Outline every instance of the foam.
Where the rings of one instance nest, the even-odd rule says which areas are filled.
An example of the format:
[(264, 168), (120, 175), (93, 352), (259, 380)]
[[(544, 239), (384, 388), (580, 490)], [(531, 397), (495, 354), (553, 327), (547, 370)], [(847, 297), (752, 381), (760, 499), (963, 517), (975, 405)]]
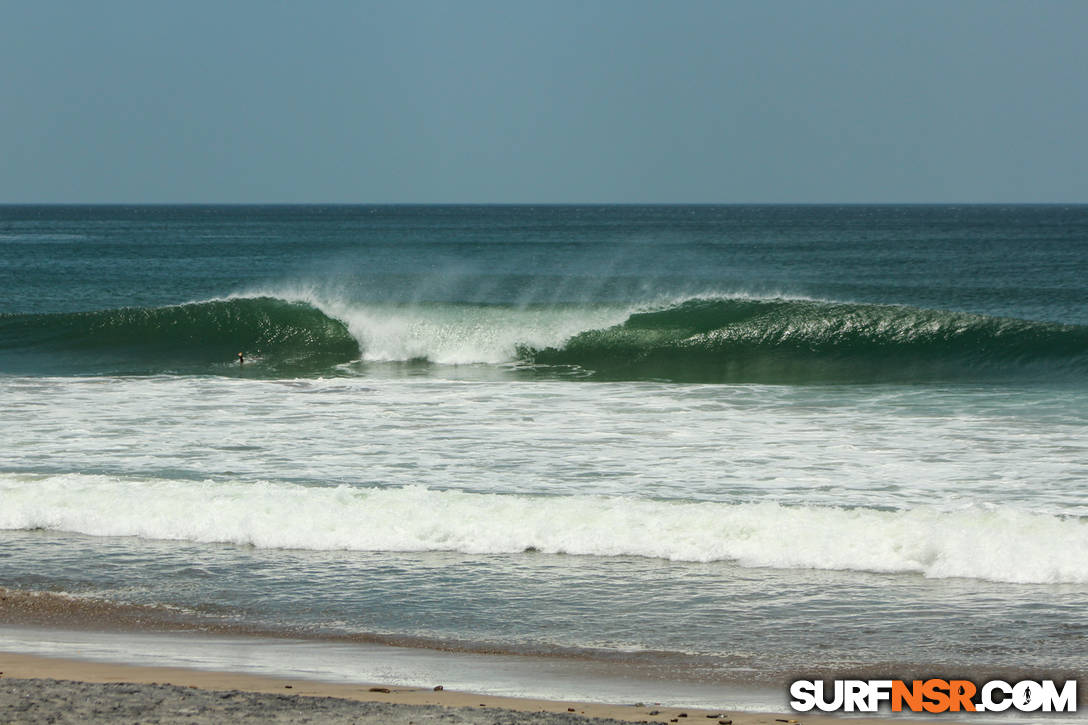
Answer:
[(378, 551), (454, 551), (477, 554), (543, 553), (604, 556), (640, 556), (692, 562), (732, 562), (747, 567), (826, 569), (918, 574), (934, 578), (962, 577), (1014, 583), (1088, 583), (1088, 522), (1084, 518), (1036, 513), (1005, 506), (971, 506), (956, 510), (922, 507), (900, 510), (696, 501), (668, 501), (615, 496), (536, 496), (474, 493), (409, 486), (394, 488), (320, 487), (271, 482), (188, 481), (73, 474), (42, 476), (0, 473), (0, 529), (23, 530), (39, 528), (93, 535), (242, 544), (265, 548)]
[(490, 305), (425, 303), (401, 304), (357, 301), (316, 288), (297, 285), (238, 294), (237, 299), (266, 295), (291, 301), (305, 303), (344, 323), (361, 346), (363, 360), (378, 362), (425, 360), (439, 364), (498, 364), (516, 361), (521, 346), (544, 347), (559, 345), (580, 332), (622, 323), (634, 308), (628, 305)]

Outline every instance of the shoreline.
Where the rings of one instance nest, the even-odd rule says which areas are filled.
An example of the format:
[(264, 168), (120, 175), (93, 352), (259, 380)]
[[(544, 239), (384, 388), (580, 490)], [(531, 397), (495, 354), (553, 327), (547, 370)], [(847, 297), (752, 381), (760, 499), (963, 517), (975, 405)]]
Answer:
[[(924, 713), (795, 713), (789, 707), (786, 683), (778, 687), (739, 681), (705, 680), (684, 669), (649, 676), (644, 669), (616, 661), (433, 649), (376, 642), (322, 638), (302, 639), (244, 626), (197, 627), (189, 615), (164, 607), (117, 603), (55, 593), (0, 588), (0, 682), (7, 687), (0, 696), (0, 721), (9, 722), (12, 701), (56, 700), (55, 694), (41, 694), (63, 682), (78, 683), (86, 698), (122, 707), (128, 696), (159, 702), (154, 692), (92, 688), (88, 686), (121, 683), (139, 688), (166, 686), (210, 692), (248, 693), (274, 699), (253, 704), (267, 721), (278, 697), (328, 698), (406, 708), (450, 708), (635, 722), (728, 721), (733, 725), (819, 725), (848, 720), (859, 725), (875, 725), (891, 721), (933, 723)], [(977, 722), (994, 722), (994, 717), (971, 718)], [(391, 721), (387, 711), (374, 723)], [(229, 720), (244, 716), (231, 710)]]
[[(166, 685), (209, 692), (243, 692), (275, 697), (329, 698), (402, 707), (438, 707), (601, 718), (627, 722), (679, 722), (685, 716), (704, 722), (732, 720), (732, 725), (780, 725), (842, 722), (843, 716), (860, 725), (896, 721), (933, 722), (922, 715), (884, 712), (860, 715), (796, 713), (789, 709), (787, 689), (740, 682), (702, 681), (675, 671), (670, 677), (646, 677), (646, 673), (617, 663), (520, 655), (444, 651), (369, 642), (336, 642), (267, 636), (266, 632), (194, 628), (188, 617), (175, 618), (157, 606), (126, 605), (42, 592), (36, 593), (0, 588), (0, 683), (20, 689), (16, 699), (36, 701), (37, 681), (153, 686)], [(99, 689), (85, 693), (88, 698), (109, 700), (120, 707), (125, 695)], [(0, 715), (4, 714), (4, 698), (0, 696)]]
[[(701, 682), (678, 675), (669, 679), (650, 678), (616, 664), (523, 656), (471, 654), (382, 645), (215, 635), (193, 631), (168, 633), (9, 626), (0, 626), (0, 672), (7, 677), (178, 684), (203, 688), (330, 696), (390, 702), (388, 695), (412, 694), (408, 704), (458, 705), (503, 702), (509, 708), (599, 714), (599, 708), (647, 703), (664, 713), (686, 711), (710, 714), (723, 711), (784, 713), (789, 709), (777, 689)], [(389, 689), (391, 693), (371, 692), (371, 687)], [(624, 719), (645, 719), (631, 714)]]
[[(808, 716), (795, 713), (751, 712), (670, 706), (649, 702), (622, 704), (502, 696), (450, 690), (369, 683), (339, 683), (211, 670), (98, 662), (0, 651), (0, 715), (12, 707), (13, 698), (33, 696), (36, 690), (48, 690), (51, 682), (67, 688), (67, 682), (93, 685), (120, 684), (158, 688), (168, 686), (216, 694), (219, 700), (229, 699), (227, 693), (247, 693), (271, 696), (266, 705), (297, 711), (296, 698), (318, 700), (330, 698), (348, 703), (374, 703), (406, 709), (416, 723), (444, 720), (449, 708), (477, 712), (481, 716), (464, 721), (490, 722), (511, 712), (535, 717), (524, 722), (551, 722), (550, 716), (579, 716), (571, 721), (580, 723), (629, 722), (669, 723), (686, 718), (691, 722), (731, 723), (735, 725), (829, 725), (843, 721), (835, 715)], [(94, 687), (96, 705), (103, 707), (102, 716), (126, 699), (150, 695), (164, 703), (162, 694), (138, 687), (112, 690)], [(183, 713), (157, 713), (159, 722), (197, 722), (189, 706)], [(889, 722), (888, 717), (849, 717), (854, 725), (878, 725)], [(390, 715), (384, 710), (374, 722), (388, 722)], [(352, 721), (369, 722), (359, 714), (352, 715)], [(925, 722), (895, 717), (896, 722)], [(350, 704), (340, 706), (350, 715)]]

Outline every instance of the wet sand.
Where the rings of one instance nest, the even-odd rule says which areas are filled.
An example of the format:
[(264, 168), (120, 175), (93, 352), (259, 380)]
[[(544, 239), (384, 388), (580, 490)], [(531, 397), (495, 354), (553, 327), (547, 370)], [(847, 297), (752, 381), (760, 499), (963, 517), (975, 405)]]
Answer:
[[(0, 652), (0, 723), (78, 722), (125, 723), (145, 722), (206, 724), (228, 722), (413, 723), (470, 723), (479, 725), (498, 723), (584, 724), (589, 725), (623, 722), (675, 723), (702, 722), (738, 725), (824, 725), (841, 720), (828, 716), (808, 717), (782, 713), (738, 713), (661, 706), (651, 703), (611, 704), (500, 697), (442, 690), (361, 684), (341, 684), (179, 668), (140, 667)], [(875, 718), (850, 718), (851, 725), (873, 725), (889, 721)]]
[[(0, 651), (0, 723), (80, 722), (125, 723), (311, 722), (332, 723), (509, 723), (702, 722), (738, 725), (818, 725), (842, 720), (824, 715), (811, 717), (790, 713), (761, 713), (661, 705), (648, 698), (619, 704), (486, 695), (446, 689), (441, 681), (422, 688), (379, 683), (329, 682), (320, 679), (204, 669), (207, 657), (191, 667), (167, 667), (81, 659), (76, 656), (28, 654)], [(226, 635), (214, 622), (195, 623), (190, 616), (159, 607), (119, 604), (41, 592), (26, 592), (0, 588), (0, 625), (27, 627), (31, 644), (43, 636), (71, 640), (73, 629), (115, 634), (122, 654), (126, 636), (155, 637), (152, 632), (170, 632), (201, 639)], [(888, 718), (849, 718), (854, 725), (887, 724)], [(252, 648), (275, 646), (273, 642), (252, 631)]]
[(614, 720), (586, 719), (569, 715), (550, 715), (496, 710), (384, 704), (323, 697), (263, 694), (234, 690), (203, 690), (171, 685), (154, 685), (123, 683), (105, 684), (58, 680), (0, 680), (0, 721), (14, 724), (47, 723), (174, 723), (190, 725), (209, 725), (220, 723), (296, 723), (413, 725), (427, 723), (499, 724), (544, 723), (559, 725), (582, 722), (599, 723), (618, 723)]

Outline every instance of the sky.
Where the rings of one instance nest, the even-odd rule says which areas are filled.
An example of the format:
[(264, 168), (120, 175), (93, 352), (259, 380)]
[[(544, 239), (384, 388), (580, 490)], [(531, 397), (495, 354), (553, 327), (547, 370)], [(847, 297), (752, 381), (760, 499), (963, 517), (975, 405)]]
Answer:
[(238, 0), (208, 2), (0, 0), (0, 203), (1088, 203), (1088, 2), (979, 0), (735, 1), (408, 0), (381, 2)]

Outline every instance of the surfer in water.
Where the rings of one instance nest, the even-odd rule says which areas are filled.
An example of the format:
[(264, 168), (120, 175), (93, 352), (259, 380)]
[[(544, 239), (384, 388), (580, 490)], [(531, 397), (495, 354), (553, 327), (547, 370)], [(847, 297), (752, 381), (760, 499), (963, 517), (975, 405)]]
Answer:
[(240, 366), (244, 365), (244, 357), (243, 352), (238, 352), (237, 355), (238, 362)]

